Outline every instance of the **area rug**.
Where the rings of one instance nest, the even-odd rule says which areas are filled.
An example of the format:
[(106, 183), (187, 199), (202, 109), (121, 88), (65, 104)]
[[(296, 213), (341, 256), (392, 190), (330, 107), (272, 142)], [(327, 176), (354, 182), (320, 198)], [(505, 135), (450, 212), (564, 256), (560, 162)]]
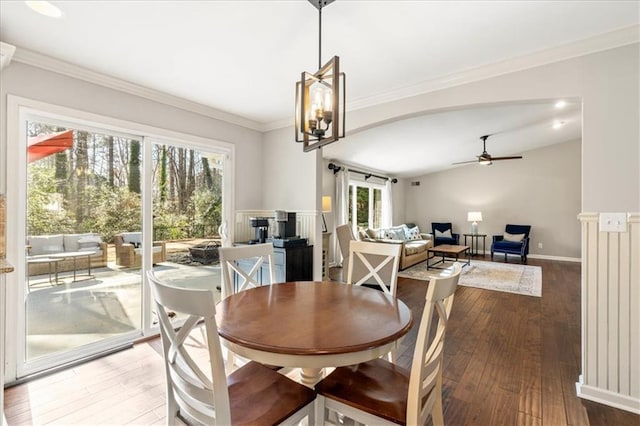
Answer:
[[(541, 281), (542, 275), (541, 267), (537, 266), (499, 263), (471, 260), (471, 265), (463, 267), (459, 282), (459, 285), (531, 296), (541, 297), (542, 291)], [(431, 269), (427, 271), (426, 262), (422, 262), (398, 273), (398, 277), (403, 277), (427, 281), (431, 278), (439, 276), (443, 270)]]

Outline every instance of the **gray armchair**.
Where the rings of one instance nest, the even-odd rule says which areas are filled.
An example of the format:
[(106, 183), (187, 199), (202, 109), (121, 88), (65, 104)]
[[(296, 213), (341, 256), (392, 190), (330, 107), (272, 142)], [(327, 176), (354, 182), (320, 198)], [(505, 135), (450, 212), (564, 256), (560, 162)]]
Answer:
[(345, 224), (336, 227), (336, 234), (341, 254), (343, 258), (342, 265), (344, 267), (348, 266), (349, 254), (350, 242), (355, 240), (352, 229), (350, 224)]

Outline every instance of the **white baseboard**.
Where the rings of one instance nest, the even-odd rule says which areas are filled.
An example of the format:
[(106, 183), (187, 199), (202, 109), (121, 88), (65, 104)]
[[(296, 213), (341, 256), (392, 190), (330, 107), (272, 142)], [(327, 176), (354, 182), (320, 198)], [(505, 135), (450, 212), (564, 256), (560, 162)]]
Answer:
[[(546, 260), (562, 261), (575, 262), (581, 262), (581, 258), (565, 257), (561, 256), (557, 256), (538, 254), (531, 254), (531, 253), (526, 256), (529, 258), (541, 259)], [(490, 256), (492, 252), (484, 250), (484, 256)], [(504, 253), (497, 253), (493, 256), (504, 256)], [(479, 253), (483, 253), (481, 250)], [(516, 255), (510, 255), (513, 256), (518, 256)]]
[(582, 375), (580, 375), (579, 380), (576, 384), (576, 391), (578, 397), (630, 412), (637, 414), (640, 414), (640, 399), (606, 390), (583, 384), (582, 381)]
[(531, 258), (547, 260), (564, 261), (573, 262), (581, 262), (581, 258), (566, 257), (560, 256), (556, 256), (537, 254), (530, 254), (526, 256), (530, 258)]

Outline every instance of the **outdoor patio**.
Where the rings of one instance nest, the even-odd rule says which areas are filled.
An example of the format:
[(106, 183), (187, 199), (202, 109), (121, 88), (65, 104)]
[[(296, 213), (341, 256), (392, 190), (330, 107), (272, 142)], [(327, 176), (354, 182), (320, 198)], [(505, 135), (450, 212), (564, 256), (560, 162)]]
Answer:
[[(48, 274), (29, 277), (26, 296), (27, 318), (26, 355), (31, 360), (41, 356), (73, 348), (140, 329), (141, 325), (141, 269), (116, 267), (114, 249), (110, 245), (108, 267), (92, 268), (91, 275), (87, 275), (87, 270), (77, 270), (75, 282), (72, 272), (60, 272), (56, 283), (54, 273), (50, 279)], [(179, 286), (215, 289), (220, 283), (220, 268), (217, 261), (207, 266), (190, 260), (188, 248), (203, 240), (184, 240), (168, 243), (168, 261), (153, 266), (154, 273), (161, 279)], [(214, 295), (219, 297), (220, 293), (215, 290)]]

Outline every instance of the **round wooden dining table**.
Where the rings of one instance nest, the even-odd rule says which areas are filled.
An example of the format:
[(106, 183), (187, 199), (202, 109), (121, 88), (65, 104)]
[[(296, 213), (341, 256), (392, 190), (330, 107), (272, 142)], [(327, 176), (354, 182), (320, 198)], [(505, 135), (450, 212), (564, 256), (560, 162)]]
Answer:
[(386, 354), (393, 348), (397, 341), (409, 331), (413, 323), (413, 315), (404, 302), (381, 291), (363, 287), (334, 282), (299, 281), (263, 286), (236, 293), (220, 301), (216, 307), (216, 319), (223, 344), (240, 356), (266, 364), (301, 368), (301, 382), (312, 387), (321, 377), (322, 368), (349, 365), (367, 361)]

